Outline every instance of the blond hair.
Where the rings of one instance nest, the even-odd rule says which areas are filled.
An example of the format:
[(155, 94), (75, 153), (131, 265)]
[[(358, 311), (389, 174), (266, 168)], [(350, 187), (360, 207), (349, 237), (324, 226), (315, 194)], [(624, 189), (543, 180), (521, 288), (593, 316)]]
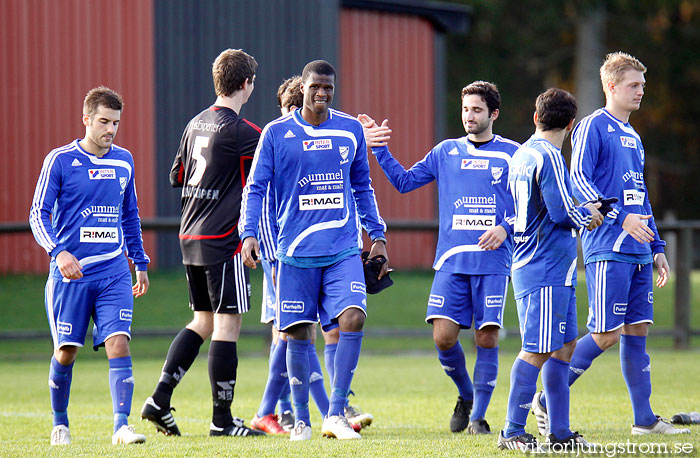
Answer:
[(617, 84), (621, 82), (626, 71), (631, 70), (639, 71), (645, 73), (647, 69), (638, 59), (624, 52), (619, 51), (617, 52), (607, 54), (606, 58), (600, 69), (600, 76), (603, 89), (607, 94), (607, 89), (608, 83)]

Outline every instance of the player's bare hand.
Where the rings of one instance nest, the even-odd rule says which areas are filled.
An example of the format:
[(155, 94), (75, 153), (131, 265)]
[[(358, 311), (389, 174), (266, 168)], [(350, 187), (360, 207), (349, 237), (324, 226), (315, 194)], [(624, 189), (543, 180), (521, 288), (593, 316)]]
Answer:
[(657, 287), (661, 288), (665, 286), (669, 278), (670, 274), (670, 267), (668, 263), (667, 259), (664, 253), (657, 253), (654, 257), (654, 263), (658, 271), (658, 277), (656, 281)]
[(79, 279), (83, 277), (82, 271), (82, 267), (76, 257), (66, 250), (62, 250), (56, 257), (56, 263), (59, 270), (63, 277), (73, 280)]
[(644, 215), (632, 213), (629, 213), (625, 218), (622, 225), (623, 230), (630, 234), (634, 239), (641, 243), (651, 243), (654, 239), (654, 233), (648, 226), (648, 220), (653, 216), (649, 215)]
[(591, 223), (587, 226), (587, 230), (591, 231), (598, 227), (602, 224), (604, 220), (604, 216), (600, 212), (598, 209), (602, 206), (600, 202), (591, 202), (584, 205), (584, 207), (588, 209), (592, 213), (592, 218)]
[(482, 249), (487, 251), (492, 250), (498, 249), (506, 238), (507, 234), (504, 228), (500, 225), (499, 225), (486, 231), (479, 237), (478, 242), (478, 246)]
[(388, 254), (386, 248), (386, 244), (382, 241), (377, 241), (372, 244), (368, 258), (372, 258), (378, 255), (383, 256), (387, 261), (382, 265), (378, 279), (382, 279), (381, 278), (392, 270), (389, 267), (389, 259)]
[(136, 283), (132, 287), (132, 292), (134, 297), (137, 298), (142, 296), (146, 294), (149, 288), (149, 280), (148, 276), (147, 271), (136, 271)]
[(373, 148), (387, 146), (390, 139), (392, 131), (388, 125), (388, 119), (384, 120), (381, 125), (377, 125), (375, 120), (365, 114), (361, 114), (357, 117), (363, 127), (364, 134), (366, 143), (368, 148)]
[(257, 268), (257, 263), (260, 262), (261, 256), (259, 244), (256, 238), (252, 237), (247, 237), (243, 242), (241, 253), (243, 263), (250, 268), (255, 269)]

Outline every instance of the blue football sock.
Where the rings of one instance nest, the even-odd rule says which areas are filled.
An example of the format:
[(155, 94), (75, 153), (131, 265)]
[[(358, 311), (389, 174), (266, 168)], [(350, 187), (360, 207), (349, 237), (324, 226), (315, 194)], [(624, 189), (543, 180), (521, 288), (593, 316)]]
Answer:
[(648, 426), (657, 421), (650, 404), (651, 389), (650, 364), (650, 358), (646, 351), (646, 337), (642, 336), (622, 335), (620, 341), (620, 352), (621, 366), (623, 377), (627, 385), (632, 405), (635, 425), (644, 426)]
[(63, 425), (69, 426), (67, 411), (69, 400), (72, 375), (73, 363), (67, 366), (62, 365), (52, 356), (50, 365), (49, 380), (51, 406), (53, 411), (53, 426)]
[(337, 348), (337, 343), (333, 344), (326, 344), (324, 348), (324, 362), (329, 378), (329, 383), (332, 388), (334, 381), (335, 367), (334, 367)]
[(447, 350), (440, 350), (436, 345), (439, 360), (446, 374), (451, 378), (458, 388), (459, 395), (465, 400), (473, 400), (474, 394), (474, 389), (466, 367), (464, 352), (459, 341), (454, 346)]
[(525, 427), (528, 414), (531, 406), (532, 400), (537, 389), (537, 379), (539, 375), (540, 369), (517, 357), (511, 369), (510, 389), (504, 434), (506, 438), (513, 437), (525, 433)]
[(353, 376), (358, 363), (363, 336), (363, 332), (340, 332), (335, 361), (335, 377), (330, 399), (330, 403), (328, 412), (328, 416), (343, 415)]
[[(589, 333), (577, 341), (576, 347), (569, 365), (568, 380), (569, 386), (573, 384), (591, 365), (593, 360), (604, 352), (597, 344), (590, 333)], [(540, 399), (542, 404), (546, 409), (547, 403), (545, 394)]]
[(310, 340), (297, 340), (289, 338), (287, 342), (287, 349), (286, 358), (295, 417), (295, 421), (303, 421), (310, 426), (309, 399), (309, 369), (308, 348), (310, 345)]
[(284, 384), (281, 393), (280, 392), (278, 407), (279, 405), (279, 412), (282, 413), (293, 410), (290, 393), (291, 393), (290, 386), (288, 382), (288, 376), (287, 379), (287, 383)]
[(486, 348), (477, 346), (477, 356), (474, 371), (474, 400), (470, 420), (476, 420), (485, 418), (486, 411), (496, 384), (498, 369), (498, 347), (492, 348)]
[(130, 412), (134, 387), (134, 382), (131, 357), (128, 356), (109, 359), (109, 382), (111, 395), (113, 404), (114, 422), (114, 429), (115, 433), (121, 426), (129, 424), (127, 419)]
[(287, 341), (280, 339), (270, 355), (269, 362), (269, 369), (268, 378), (260, 405), (256, 416), (261, 417), (274, 413), (275, 406), (284, 387), (289, 384), (287, 374), (286, 358), (287, 348)]
[(550, 431), (557, 439), (565, 439), (572, 435), (569, 420), (570, 398), (569, 384), (568, 383), (569, 363), (563, 361), (556, 358), (550, 357), (544, 364), (542, 370), (542, 381), (547, 398), (551, 400), (548, 412), (550, 427)]
[(309, 362), (310, 372), (309, 381), (310, 393), (320, 412), (322, 417), (327, 416), (329, 405), (329, 399), (324, 384), (323, 373), (318, 356), (314, 345), (309, 345)]

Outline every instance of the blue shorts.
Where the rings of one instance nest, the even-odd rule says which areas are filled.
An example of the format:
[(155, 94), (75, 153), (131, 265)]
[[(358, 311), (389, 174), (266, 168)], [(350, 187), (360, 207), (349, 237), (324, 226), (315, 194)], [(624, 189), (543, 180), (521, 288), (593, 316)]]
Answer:
[(337, 327), (337, 319), (347, 308), (359, 308), (366, 316), (366, 290), (362, 262), (359, 255), (351, 255), (329, 266), (312, 268), (301, 268), (278, 262), (277, 284), (279, 299), (279, 305), (275, 323), (280, 332), (299, 323), (315, 323), (319, 320), (324, 331)]
[(547, 286), (536, 290), (516, 300), (522, 341), (522, 350), (531, 353), (546, 353), (553, 352), (562, 348), (564, 344), (577, 338), (577, 322), (575, 288), (570, 286)]
[(615, 330), (626, 324), (653, 323), (653, 263), (642, 265), (613, 261), (599, 261), (586, 264), (586, 279), (588, 294), (589, 313), (587, 327), (591, 333), (600, 333)]
[(93, 337), (93, 347), (96, 351), (110, 337), (121, 334), (130, 338), (133, 308), (133, 298), (131, 282), (131, 273), (127, 271), (123, 274), (93, 281), (67, 282), (49, 277), (45, 290), (45, 306), (55, 349), (66, 345), (83, 347), (88, 326), (91, 316), (94, 322)]
[(426, 322), (431, 323), (433, 319), (438, 318), (448, 319), (466, 329), (471, 328), (473, 319), (476, 329), (480, 329), (489, 325), (494, 325), (502, 328), (505, 300), (509, 277), (505, 275), (473, 275), (436, 271), (429, 298), (426, 316)]
[(262, 290), (261, 319), (261, 323), (270, 323), (274, 321), (276, 313), (276, 299), (275, 286), (272, 272), (273, 268), (273, 264), (263, 259), (261, 263), (264, 272)]

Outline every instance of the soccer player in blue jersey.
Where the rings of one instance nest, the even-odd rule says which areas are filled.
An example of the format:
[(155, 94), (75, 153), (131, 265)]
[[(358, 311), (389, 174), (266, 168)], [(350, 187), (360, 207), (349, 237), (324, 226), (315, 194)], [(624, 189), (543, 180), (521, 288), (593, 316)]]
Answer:
[[(588, 333), (579, 340), (572, 358), (568, 381), (571, 385), (602, 352), (619, 342), (621, 366), (632, 404), (634, 421), (631, 431), (632, 435), (689, 433), (689, 429), (677, 429), (654, 413), (650, 405), (651, 386), (650, 359), (646, 351), (647, 328), (653, 323), (653, 262), (659, 273), (656, 285), (661, 288), (667, 283), (670, 269), (664, 253), (665, 242), (661, 240), (656, 227), (644, 178), (645, 153), (640, 137), (629, 123), (630, 114), (639, 109), (644, 92), (646, 67), (637, 59), (623, 52), (615, 52), (608, 55), (600, 69), (601, 81), (606, 97), (606, 105), (580, 121), (573, 132), (571, 172), (575, 197), (583, 202), (600, 196), (616, 197), (618, 202), (606, 216), (604, 225), (595, 232), (583, 234), (582, 241), (589, 301)], [(533, 410), (541, 430), (546, 426), (550, 396), (538, 394), (533, 401)]]
[[(149, 285), (147, 265), (150, 261), (143, 248), (134, 177), (134, 161), (130, 152), (113, 144), (119, 126), (123, 104), (121, 96), (113, 90), (101, 86), (88, 91), (83, 104), (84, 138), (51, 151), (45, 159), (37, 184), (30, 213), (30, 223), (35, 239), (51, 255), (50, 272), (45, 291), (46, 310), (54, 345), (49, 374), (49, 384), (54, 426), (51, 435), (51, 445), (64, 445), (72, 443), (67, 412), (74, 364), (78, 351), (84, 344), (90, 317), (94, 320), (93, 349), (104, 346), (109, 363), (109, 385), (113, 403), (114, 423), (113, 444), (145, 443), (145, 436), (137, 433), (128, 423), (134, 386), (129, 344), (133, 310), (133, 298), (145, 295)], [(136, 266), (136, 282), (132, 288), (130, 271), (125, 252)]]
[(550, 412), (551, 432), (548, 438), (550, 443), (569, 448), (589, 446), (583, 438), (569, 429), (569, 390), (567, 379), (570, 358), (576, 344), (577, 327), (575, 294), (577, 253), (575, 230), (583, 228), (592, 230), (601, 225), (604, 218), (597, 209), (602, 204), (590, 202), (576, 207), (571, 196), (571, 184), (560, 149), (572, 128), (577, 109), (576, 100), (567, 92), (560, 89), (549, 89), (537, 97), (534, 118), (536, 130), (533, 136), (517, 150), (512, 159), (509, 177), (509, 186), (515, 200), (514, 247), (512, 274), (521, 332), (522, 347), (512, 367), (506, 425), (499, 435), (498, 448), (505, 449), (533, 450), (537, 445), (536, 439), (525, 431), (526, 420), (536, 388), (537, 379), (541, 370), (544, 388), (553, 406)]
[[(434, 267), (436, 271), (428, 303), (426, 321), (433, 325), (433, 337), (442, 367), (458, 388), (459, 397), (449, 424), (452, 432), (467, 430), (470, 434), (491, 434), (490, 427), (484, 417), (496, 383), (498, 367), (498, 337), (503, 319), (503, 310), (510, 271), (512, 248), (513, 199), (506, 186), (511, 157), (520, 144), (493, 134), (493, 123), (499, 117), (500, 95), (495, 84), (476, 80), (461, 90), (462, 120), (467, 136), (443, 141), (436, 146), (420, 161), (406, 171), (386, 147), (372, 148), (373, 152), (389, 180), (402, 194), (434, 181), (438, 182), (440, 226)], [(474, 322), (477, 354), (474, 370), (474, 384), (470, 379), (466, 365), (464, 352), (458, 339), (460, 330), (470, 328)], [(377, 126), (371, 118), (361, 118), (367, 128)]]
[(288, 333), (287, 359), (296, 423), (290, 435), (290, 440), (309, 440), (311, 436), (308, 402), (309, 388), (309, 368), (308, 349), (314, 325), (319, 317), (324, 330), (337, 326), (340, 330), (329, 409), (322, 426), (322, 435), (342, 439), (357, 439), (361, 436), (354, 431), (344, 415), (350, 384), (358, 362), (366, 313), (366, 296), (363, 270), (358, 245), (357, 214), (373, 241), (371, 255), (387, 256), (384, 237), (385, 225), (379, 214), (370, 179), (366, 148), (362, 125), (353, 117), (330, 108), (336, 83), (335, 69), (327, 62), (319, 60), (307, 63), (302, 74), (303, 107), (268, 124), (263, 131), (245, 190), (239, 230), (243, 241), (242, 255), (245, 263), (252, 268), (256, 266), (253, 254), (261, 258), (257, 238), (264, 194), (269, 183), (275, 191), (278, 222), (277, 277), (278, 310), (276, 324), (279, 330)]

